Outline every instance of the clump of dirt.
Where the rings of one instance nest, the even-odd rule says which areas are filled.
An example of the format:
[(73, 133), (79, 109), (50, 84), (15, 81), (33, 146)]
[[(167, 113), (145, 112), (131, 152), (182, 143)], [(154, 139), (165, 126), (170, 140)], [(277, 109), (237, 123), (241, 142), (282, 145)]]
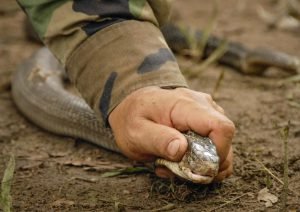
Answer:
[[(258, 201), (258, 193), (267, 186), (269, 194), (277, 196), (279, 200), (267, 209), (271, 211), (279, 211), (282, 205), (283, 155), (283, 142), (280, 132), (290, 121), (290, 130), (288, 142), (289, 188), (287, 203), (291, 211), (300, 209), (299, 197), (300, 189), (300, 107), (300, 83), (283, 83), (282, 78), (287, 76), (271, 69), (265, 76), (250, 76), (242, 75), (226, 67), (216, 66), (208, 69), (197, 78), (187, 79), (192, 89), (209, 93), (213, 92), (220, 73), (225, 69), (225, 75), (215, 96), (216, 100), (225, 110), (228, 116), (235, 122), (237, 130), (234, 142), (235, 164), (233, 176), (221, 183), (207, 186), (201, 186), (177, 180), (172, 181), (159, 179), (153, 173), (144, 172), (140, 174), (124, 175), (109, 178), (101, 176), (112, 167), (117, 168), (136, 165), (122, 156), (105, 150), (88, 143), (54, 135), (35, 126), (24, 118), (17, 110), (12, 100), (9, 88), (6, 84), (0, 92), (0, 176), (2, 176), (11, 153), (15, 155), (17, 164), (12, 188), (13, 206), (14, 211), (48, 211), (52, 210), (69, 211), (99, 211), (126, 210), (130, 211), (143, 210), (202, 211), (266, 211), (265, 201)], [(232, 40), (241, 42), (249, 47), (261, 47), (283, 51), (298, 56), (300, 47), (299, 35), (281, 30), (271, 30), (257, 17), (256, 7), (261, 3), (267, 9), (273, 6), (266, 1), (253, 0), (244, 7), (242, 0), (220, 1), (220, 12), (215, 34)], [(24, 15), (13, 1), (0, 0), (1, 5), (0, 14), (0, 78), (5, 82), (4, 77), (10, 78), (19, 63), (40, 47), (26, 40), (22, 27)], [(197, 28), (204, 28), (211, 12), (211, 2), (202, 0), (177, 1), (175, 7), (179, 8), (185, 23)], [(182, 69), (187, 68), (190, 63), (184, 58), (178, 58)]]

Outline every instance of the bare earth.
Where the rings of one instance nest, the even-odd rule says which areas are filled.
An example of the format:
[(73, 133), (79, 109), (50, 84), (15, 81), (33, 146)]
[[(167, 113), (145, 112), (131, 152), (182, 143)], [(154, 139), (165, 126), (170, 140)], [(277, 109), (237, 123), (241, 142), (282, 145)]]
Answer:
[[(279, 131), (290, 121), (289, 146), (289, 186), (291, 190), (288, 194), (288, 208), (292, 211), (300, 211), (300, 107), (300, 83), (281, 83), (282, 79), (287, 75), (272, 69), (263, 76), (255, 77), (242, 75), (231, 69), (218, 66), (210, 68), (197, 78), (189, 79), (191, 87), (196, 90), (212, 93), (221, 70), (225, 69), (225, 76), (216, 96), (216, 101), (224, 108), (228, 115), (236, 124), (237, 131), (234, 141), (235, 162), (234, 175), (222, 183), (208, 186), (199, 186), (176, 180), (175, 182), (160, 179), (151, 173), (130, 174), (107, 178), (102, 176), (106, 171), (125, 166), (137, 165), (121, 156), (82, 141), (58, 136), (48, 133), (29, 122), (19, 113), (12, 100), (10, 89), (0, 90), (0, 177), (2, 177), (10, 155), (14, 153), (16, 160), (16, 168), (12, 187), (13, 207), (14, 211), (145, 211), (153, 210), (196, 211), (278, 211), (282, 206), (282, 184), (274, 178), (262, 167), (261, 163), (279, 179), (283, 180), (283, 142)], [(265, 47), (283, 51), (300, 57), (299, 33), (267, 29), (264, 23), (256, 15), (256, 5), (263, 4), (267, 9), (271, 8), (270, 1), (253, 0), (249, 1), (227, 0), (220, 3), (221, 10), (215, 34), (226, 37), (232, 40), (241, 42), (250, 47)], [(25, 39), (22, 26), (24, 15), (12, 0), (0, 0), (0, 86), (16, 69), (17, 65), (39, 47)], [(211, 13), (211, 1), (199, 0), (177, 1), (176, 5), (181, 11), (185, 22), (194, 27), (203, 28), (206, 24)], [(258, 192), (265, 187), (269, 188), (269, 192), (280, 199), (272, 207), (266, 208), (265, 203), (257, 200)], [(186, 69), (190, 63), (185, 59), (179, 58), (182, 68)], [(242, 2), (246, 3), (243, 8)]]

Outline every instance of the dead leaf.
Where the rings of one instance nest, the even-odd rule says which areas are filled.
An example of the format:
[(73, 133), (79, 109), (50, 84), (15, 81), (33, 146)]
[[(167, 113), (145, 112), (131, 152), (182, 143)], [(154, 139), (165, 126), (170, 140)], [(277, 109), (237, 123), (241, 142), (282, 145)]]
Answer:
[(64, 205), (68, 206), (72, 206), (76, 203), (74, 201), (62, 199), (61, 199), (54, 201), (51, 205), (54, 207), (59, 207)]
[(125, 175), (136, 174), (144, 172), (149, 172), (149, 169), (146, 167), (128, 167), (126, 168), (118, 169), (106, 172), (101, 175), (103, 177), (112, 177), (120, 175)]
[(115, 163), (108, 161), (90, 160), (92, 159), (88, 158), (85, 160), (73, 159), (64, 161), (60, 161), (61, 164), (69, 166), (82, 167), (84, 170), (89, 171), (102, 171), (118, 169), (122, 169), (129, 168), (130, 166), (130, 164), (125, 164)]
[(60, 152), (48, 152), (49, 156), (52, 157), (56, 158), (57, 157), (63, 157), (67, 156), (71, 154), (71, 151), (64, 151)]
[(89, 167), (106, 166), (110, 166), (123, 167), (127, 165), (117, 163), (113, 163), (108, 161), (88, 161), (72, 160), (74, 161), (70, 160), (72, 161), (67, 161), (63, 164), (65, 165), (82, 166)]
[(265, 206), (267, 207), (271, 207), (272, 205), (278, 201), (278, 197), (270, 193), (269, 194), (269, 190), (267, 187), (263, 189), (258, 192), (258, 201), (263, 201), (265, 202)]
[(39, 154), (32, 153), (29, 155), (25, 154), (27, 155), (19, 155), (18, 158), (20, 159), (24, 159), (30, 161), (43, 161), (49, 158), (49, 154), (46, 152), (41, 151), (40, 153), (39, 151)]
[(160, 208), (154, 209), (151, 211), (168, 211), (176, 209), (176, 205), (172, 203), (168, 203), (168, 204)]
[(105, 171), (109, 170), (122, 169), (130, 168), (129, 166), (122, 164), (107, 164), (102, 165), (99, 165), (91, 167), (84, 167), (83, 169), (86, 171)]
[(40, 161), (36, 161), (34, 162), (27, 163), (23, 165), (22, 164), (19, 168), (18, 166), (18, 170), (23, 170), (21, 171), (28, 170), (36, 168), (39, 168), (43, 166), (44, 164), (44, 162)]
[(71, 180), (79, 180), (92, 183), (97, 183), (95, 182), (99, 181), (99, 179), (95, 177), (88, 177), (90, 178), (86, 177), (72, 177)]

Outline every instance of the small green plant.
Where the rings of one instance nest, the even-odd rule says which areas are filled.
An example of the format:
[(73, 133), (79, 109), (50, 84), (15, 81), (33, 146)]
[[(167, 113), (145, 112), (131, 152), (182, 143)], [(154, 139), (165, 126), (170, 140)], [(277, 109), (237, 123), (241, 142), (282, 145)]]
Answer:
[(204, 50), (208, 42), (210, 36), (216, 24), (218, 15), (219, 13), (219, 4), (218, 0), (214, 0), (213, 3), (213, 9), (211, 14), (209, 18), (207, 26), (203, 29), (201, 38), (199, 39), (196, 34), (197, 34), (196, 30), (189, 28), (181, 28), (181, 32), (185, 37), (187, 40), (189, 46), (189, 50), (185, 53), (190, 56), (198, 62), (203, 58)]
[(212, 32), (216, 25), (218, 16), (219, 16), (219, 2), (218, 0), (214, 0), (213, 3), (213, 9), (210, 17), (208, 23), (207, 27), (204, 29), (203, 34), (201, 38), (200, 43), (198, 45), (198, 51), (201, 52), (201, 57), (204, 52), (205, 47), (207, 43)]
[(12, 203), (12, 198), (10, 194), (11, 188), (15, 167), (15, 160), (14, 156), (11, 156), (4, 174), (1, 184), (0, 206), (0, 207), (3, 211), (4, 212), (9, 212), (11, 211)]
[(183, 71), (186, 76), (191, 78), (199, 76), (203, 71), (208, 69), (209, 66), (215, 63), (225, 54), (228, 49), (228, 43), (226, 39), (221, 40), (218, 47), (203, 61), (202, 61), (199, 66), (199, 62), (203, 59), (204, 55), (204, 51), (207, 45), (212, 32), (216, 25), (219, 12), (219, 0), (213, 0), (213, 9), (211, 14), (207, 25), (204, 29), (200, 38), (196, 36), (196, 31), (191, 29), (180, 29), (186, 38), (188, 42), (189, 46), (189, 50), (185, 53), (190, 56), (197, 62), (196, 66), (194, 65), (190, 67)]

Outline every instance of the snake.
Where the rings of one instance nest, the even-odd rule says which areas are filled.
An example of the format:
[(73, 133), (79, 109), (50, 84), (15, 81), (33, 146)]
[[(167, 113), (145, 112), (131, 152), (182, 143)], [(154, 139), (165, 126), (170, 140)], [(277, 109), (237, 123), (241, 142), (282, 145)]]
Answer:
[[(12, 94), (14, 101), (21, 112), (35, 124), (53, 133), (74, 137), (89, 141), (106, 149), (116, 152), (121, 152), (114, 140), (113, 134), (111, 129), (102, 127), (93, 111), (80, 95), (66, 89), (66, 78), (65, 71), (60, 64), (48, 49), (45, 47), (36, 52), (32, 57), (24, 62), (15, 73), (12, 82)], [(180, 162), (174, 162), (159, 158), (155, 161), (155, 165), (164, 166), (171, 170), (174, 174), (186, 180), (196, 183), (207, 184), (211, 182), (218, 173), (219, 165), (219, 158), (214, 143), (207, 137), (203, 137), (191, 131), (184, 133), (188, 143), (188, 149)]]
[[(120, 153), (121, 152), (114, 140), (113, 131), (109, 128), (103, 128), (97, 118), (95, 113), (83, 99), (78, 92), (67, 89), (67, 77), (64, 68), (46, 47), (43, 47), (23, 62), (15, 72), (12, 81), (12, 97), (18, 109), (31, 121), (42, 128), (54, 133), (82, 139), (112, 151)], [(220, 160), (217, 153), (216, 147), (211, 139), (200, 135), (192, 131), (183, 132), (188, 144), (188, 148), (180, 162), (174, 162), (161, 158), (156, 159), (154, 163), (159, 166), (164, 166), (171, 170), (174, 174), (181, 178), (195, 183), (206, 184), (211, 183), (218, 173)], [(226, 64), (241, 70), (245, 73), (255, 73), (260, 72), (271, 65), (280, 67), (294, 73), (297, 69), (299, 61), (283, 53), (260, 51), (251, 51), (239, 44), (235, 43), (229, 43), (229, 47), (219, 62)], [(172, 25), (167, 25), (162, 31), (168, 44), (174, 52), (189, 48), (188, 41), (179, 28)], [(215, 37), (210, 37), (204, 52), (206, 57), (219, 46), (221, 40)], [(201, 33), (197, 32), (195, 35), (196, 39), (201, 39)]]
[[(298, 57), (279, 51), (259, 47), (252, 49), (241, 43), (227, 40), (227, 47), (225, 52), (217, 62), (223, 65), (231, 67), (243, 74), (252, 75), (262, 75), (269, 67), (276, 67), (289, 74), (300, 74), (300, 61)], [(205, 33), (204, 31), (192, 29), (188, 27), (177, 25), (173, 23), (170, 23), (163, 26), (161, 30), (168, 44), (173, 51), (173, 52), (181, 54), (181, 53), (191, 49), (191, 44), (189, 40), (192, 40), (197, 43), (201, 43), (203, 39), (202, 38)], [(201, 59), (206, 59), (215, 51), (219, 48), (224, 41), (224, 38), (220, 38), (211, 34), (207, 40)]]

